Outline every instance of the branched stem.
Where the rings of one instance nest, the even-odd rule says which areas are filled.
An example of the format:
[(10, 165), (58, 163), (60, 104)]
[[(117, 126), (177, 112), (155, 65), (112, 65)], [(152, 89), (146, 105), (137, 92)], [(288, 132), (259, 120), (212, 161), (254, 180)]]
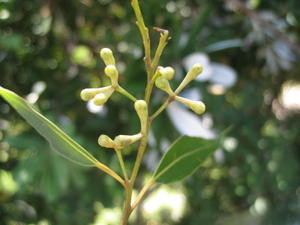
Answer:
[[(155, 80), (153, 77), (157, 69), (159, 62), (161, 56), (168, 42), (169, 38), (169, 31), (158, 28), (154, 28), (161, 33), (160, 40), (157, 48), (155, 54), (153, 61), (152, 62), (151, 55), (151, 46), (148, 28), (145, 25), (141, 10), (139, 4), (138, 0), (132, 0), (131, 4), (135, 14), (137, 21), (137, 25), (141, 34), (145, 51), (145, 56), (144, 60), (147, 73), (147, 84), (145, 92), (145, 101), (149, 106), (150, 99), (154, 84)], [(136, 199), (132, 206), (132, 193), (142, 161), (147, 146), (149, 129), (151, 124), (151, 118), (148, 117), (147, 123), (146, 130), (140, 142), (134, 166), (129, 181), (126, 172), (123, 160), (121, 157), (123, 155), (118, 155), (119, 160), (125, 177), (125, 183), (124, 183), (126, 198), (124, 205), (124, 209), (122, 221), (122, 225), (127, 225), (129, 217), (132, 212), (137, 206), (140, 202), (145, 194), (154, 183), (153, 179), (146, 183), (138, 195)], [(134, 101), (137, 101), (134, 97), (120, 87), (115, 89), (129, 98)], [(165, 107), (160, 109), (159, 112), (155, 113), (154, 116), (155, 117), (162, 111), (163, 111), (170, 102), (169, 100)]]

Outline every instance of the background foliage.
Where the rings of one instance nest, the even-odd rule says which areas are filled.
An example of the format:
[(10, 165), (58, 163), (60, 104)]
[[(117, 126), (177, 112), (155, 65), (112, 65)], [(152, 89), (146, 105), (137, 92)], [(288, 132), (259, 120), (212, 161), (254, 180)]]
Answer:
[[(192, 177), (175, 187), (185, 193), (187, 203), (182, 217), (175, 219), (163, 209), (155, 216), (148, 217), (149, 224), (274, 224), (285, 225), (300, 224), (300, 156), (299, 151), (300, 145), (299, 94), (298, 90), (298, 108), (287, 106), (281, 97), (284, 89), (288, 84), (299, 84), (299, 56), (300, 2), (296, 0), (280, 1), (249, 0), (240, 2), (235, 0), (216, 0), (212, 1), (198, 0), (183, 1), (157, 0), (142, 0), (141, 5), (148, 25), (169, 29), (172, 37), (162, 61), (162, 65), (171, 65), (177, 67), (179, 77), (184, 68), (181, 60), (195, 52), (207, 53), (212, 61), (225, 64), (235, 69), (238, 75), (236, 85), (217, 93), (209, 82), (195, 82), (191, 85), (199, 90), (207, 107), (208, 115), (202, 120), (210, 123), (213, 130), (219, 132), (233, 124), (233, 129), (216, 156), (209, 161)], [(113, 136), (122, 133), (133, 133), (138, 130), (139, 122), (128, 99), (116, 94), (99, 113), (91, 113), (79, 97), (79, 91), (86, 87), (97, 87), (108, 82), (103, 73), (103, 64), (97, 55), (102, 46), (114, 49), (122, 75), (122, 85), (137, 96), (142, 97), (145, 84), (140, 37), (134, 23), (134, 16), (128, 0), (74, 0), (42, 1), (0, 0), (0, 85), (17, 92), (35, 104), (39, 109), (106, 164), (118, 170), (117, 160), (112, 153), (99, 148), (96, 143), (98, 135), (104, 133)], [(103, 224), (102, 212), (113, 208), (117, 214), (123, 196), (121, 187), (110, 178), (94, 169), (78, 167), (53, 153), (41, 138), (5, 103), (0, 101), (0, 223), (5, 225), (28, 224), (57, 224), (62, 225)], [(180, 133), (165, 112), (155, 123), (153, 131), (156, 141), (151, 144), (149, 153), (154, 152), (156, 156), (162, 154), (166, 144), (178, 137)], [(143, 167), (144, 178), (154, 167), (153, 154), (148, 154)], [(134, 149), (128, 148), (125, 161), (130, 165), (135, 158)], [(153, 107), (157, 107), (165, 96), (156, 93)], [(135, 224), (144, 224), (140, 214), (147, 215), (140, 209)], [(151, 36), (158, 41), (158, 34), (152, 30)]]

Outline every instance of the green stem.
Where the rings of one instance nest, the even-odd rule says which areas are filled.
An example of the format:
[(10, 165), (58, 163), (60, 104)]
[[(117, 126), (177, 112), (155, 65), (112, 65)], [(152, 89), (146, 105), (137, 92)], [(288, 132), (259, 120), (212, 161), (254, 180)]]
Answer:
[(161, 32), (159, 44), (156, 51), (152, 64), (152, 69), (153, 69), (152, 73), (153, 72), (155, 71), (157, 67), (161, 56), (168, 42), (169, 36), (169, 31), (160, 29), (161, 31), (159, 32)]
[(120, 86), (118, 85), (115, 90), (121, 94), (122, 94), (134, 102), (138, 100), (137, 99), (127, 91)]
[(174, 101), (174, 97), (169, 97), (157, 111), (151, 116), (150, 115), (150, 120), (151, 122), (162, 112), (168, 107), (168, 105)]
[(132, 189), (131, 185), (127, 182), (126, 181), (125, 188), (125, 192), (126, 198), (125, 196), (126, 200), (125, 201), (123, 214), (122, 221), (122, 225), (127, 225), (128, 223), (129, 218), (132, 211), (131, 206), (132, 190)]
[(150, 129), (147, 129), (147, 134), (144, 136), (143, 137), (141, 141), (140, 146), (139, 146), (137, 155), (133, 170), (131, 175), (130, 182), (131, 186), (133, 187), (135, 183), (135, 181), (137, 177), (139, 169), (140, 168), (143, 156), (146, 149), (147, 144), (148, 140), (147, 136), (148, 134), (148, 130)]
[(137, 19), (137, 25), (140, 31), (142, 38), (145, 51), (145, 57), (144, 59), (148, 76), (148, 78), (150, 78), (151, 64), (151, 46), (149, 32), (148, 28), (145, 25), (141, 10), (139, 4), (138, 0), (132, 0), (131, 4)]
[(120, 165), (124, 176), (125, 180), (128, 181), (128, 177), (125, 165), (123, 158), (122, 153), (120, 149), (115, 149), (119, 162)]
[(152, 186), (155, 182), (155, 180), (154, 179), (150, 179), (143, 187), (137, 196), (136, 200), (134, 202), (132, 205), (131, 210), (133, 211), (141, 201), (145, 195), (146, 193)]

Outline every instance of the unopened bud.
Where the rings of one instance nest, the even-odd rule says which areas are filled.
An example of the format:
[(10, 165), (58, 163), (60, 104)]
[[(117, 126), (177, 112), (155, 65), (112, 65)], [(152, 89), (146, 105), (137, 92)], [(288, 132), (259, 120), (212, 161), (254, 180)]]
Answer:
[(102, 93), (100, 93), (96, 95), (95, 96), (93, 99), (94, 104), (98, 106), (100, 106), (107, 102), (107, 101), (114, 91), (115, 90), (111, 87), (110, 89)]
[(110, 77), (111, 81), (113, 86), (116, 86), (118, 83), (118, 75), (119, 77), (118, 71), (116, 67), (117, 66), (111, 65), (107, 65), (109, 66), (106, 66), (105, 70), (105, 74)]
[(106, 66), (107, 65), (115, 65), (115, 59), (113, 55), (113, 52), (108, 48), (103, 48), (102, 50), (101, 48), (100, 55), (103, 60)]
[(87, 88), (82, 90), (80, 94), (82, 100), (87, 101), (88, 101), (94, 98), (96, 94), (103, 93), (111, 89), (111, 86), (106, 86), (108, 87), (96, 88)]
[(172, 80), (174, 78), (175, 70), (171, 67), (167, 67), (163, 68), (160, 68), (159, 71), (161, 73), (162, 77), (168, 80)]
[(199, 114), (203, 114), (205, 111), (206, 107), (204, 103), (200, 101), (194, 101), (190, 106), (190, 107), (195, 113)]
[(139, 117), (141, 126), (141, 132), (144, 133), (146, 132), (148, 116), (148, 107), (146, 101), (142, 100), (137, 100), (134, 105), (136, 111)]
[(200, 64), (195, 64), (190, 70), (187, 74), (184, 79), (181, 83), (179, 87), (176, 89), (175, 93), (177, 94), (187, 85), (193, 80), (200, 74), (202, 73), (203, 69), (202, 65)]
[(155, 82), (156, 87), (166, 92), (170, 95), (173, 95), (174, 94), (171, 88), (168, 80), (163, 77), (158, 77)]
[(95, 105), (100, 106), (104, 104), (108, 99), (104, 93), (99, 93), (101, 94), (98, 94), (94, 97), (93, 102)]
[(191, 100), (178, 96), (177, 97), (176, 95), (175, 100), (180, 102), (186, 105), (192, 110), (196, 113), (198, 114), (202, 114), (204, 113), (206, 108), (204, 103), (201, 101), (195, 101)]
[(140, 132), (139, 134), (133, 135), (119, 135), (115, 137), (114, 141), (115, 145), (119, 148), (122, 148), (134, 143), (135, 142), (141, 139), (142, 138), (142, 134)]
[(115, 145), (113, 140), (111, 138), (106, 135), (100, 135), (98, 139), (98, 144), (103, 147), (110, 148), (114, 148)]

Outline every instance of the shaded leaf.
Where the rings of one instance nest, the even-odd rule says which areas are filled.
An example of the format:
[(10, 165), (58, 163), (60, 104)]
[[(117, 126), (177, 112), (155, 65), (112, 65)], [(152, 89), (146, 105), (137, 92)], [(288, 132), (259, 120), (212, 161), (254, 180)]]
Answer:
[(72, 161), (79, 163), (80, 165), (91, 166), (96, 165), (101, 163), (96, 159), (86, 150), (66, 134), (59, 128), (53, 123), (45, 117), (39, 113), (27, 102), (22, 98), (11, 91), (0, 87), (0, 94), (20, 115), (32, 126), (47, 140), (52, 148), (63, 156), (67, 158)]
[(219, 142), (218, 140), (209, 140), (201, 138), (196, 137), (182, 136), (174, 142), (161, 160), (157, 169), (154, 175), (154, 179), (158, 182), (163, 183), (169, 183), (178, 181), (183, 179), (195, 172), (207, 158), (209, 156), (218, 148)]

